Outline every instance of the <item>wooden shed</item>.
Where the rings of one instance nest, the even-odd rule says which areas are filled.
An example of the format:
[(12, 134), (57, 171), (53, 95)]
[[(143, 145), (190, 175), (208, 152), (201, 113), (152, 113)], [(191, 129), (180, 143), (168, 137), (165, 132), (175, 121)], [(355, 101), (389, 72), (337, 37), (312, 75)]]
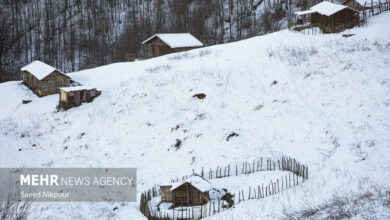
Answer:
[(154, 57), (165, 55), (171, 53), (185, 51), (196, 48), (202, 47), (203, 43), (199, 41), (199, 40), (189, 33), (166, 33), (164, 34), (156, 34), (141, 43), (143, 44), (147, 44), (151, 45), (152, 53)]
[(56, 109), (62, 109), (66, 110), (70, 108), (80, 106), (81, 104), (85, 102), (89, 102), (93, 101), (93, 99), (101, 94), (101, 91), (97, 91), (96, 88), (88, 86), (77, 86), (73, 87), (68, 87), (60, 88), (60, 93), (59, 104)]
[(183, 181), (176, 183), (171, 184), (173, 185), (160, 185), (162, 197), (161, 202), (172, 202), (174, 207), (179, 206), (192, 206), (203, 205), (209, 201), (209, 191), (212, 187), (211, 183), (199, 175), (194, 174), (189, 177)]
[(302, 17), (300, 18), (309, 16), (310, 23), (314, 26), (318, 26), (325, 32), (338, 32), (343, 30), (347, 28), (351, 28), (359, 24), (359, 11), (344, 5), (340, 5), (332, 3), (327, 1), (324, 1), (320, 3), (313, 6), (308, 10), (305, 11), (295, 12), (295, 15)]
[(172, 184), (163, 184), (165, 185), (160, 185), (161, 195), (161, 202), (173, 202), (172, 191), (171, 192)]
[(41, 97), (44, 96), (58, 93), (60, 87), (66, 87), (70, 86), (70, 77), (61, 72), (55, 68), (49, 65), (38, 60), (37, 60), (20, 69), (23, 73), (23, 80), (24, 84), (32, 90), (36, 94)]
[(343, 3), (343, 5), (344, 5), (359, 11), (363, 11), (368, 4), (366, 0), (348, 0)]

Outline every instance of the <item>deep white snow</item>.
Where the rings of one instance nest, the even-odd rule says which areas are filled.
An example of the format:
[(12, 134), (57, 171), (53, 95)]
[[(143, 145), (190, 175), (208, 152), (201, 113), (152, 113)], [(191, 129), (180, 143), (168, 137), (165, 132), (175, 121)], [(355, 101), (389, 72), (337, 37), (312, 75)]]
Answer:
[[(308, 203), (315, 205), (327, 200), (337, 193), (341, 195), (375, 189), (389, 190), (390, 148), (390, 30), (388, 26), (390, 11), (370, 18), (368, 26), (347, 31), (356, 35), (345, 39), (341, 34), (319, 35), (304, 35), (286, 30), (229, 44), (203, 48), (132, 63), (118, 63), (69, 74), (74, 79), (84, 85), (93, 85), (103, 93), (93, 101), (67, 111), (56, 112), (58, 94), (39, 98), (19, 82), (0, 83), (0, 167), (138, 167), (138, 189), (140, 193), (156, 184), (168, 182), (173, 178), (191, 174), (193, 169), (199, 172), (203, 166), (206, 170), (231, 163), (266, 157), (291, 156), (309, 166), (309, 180), (305, 183), (276, 195), (260, 200), (245, 201), (232, 209), (216, 215), (209, 219), (278, 219), (283, 212), (305, 208)], [(29, 219), (145, 219), (139, 211), (138, 203), (35, 203)], [(390, 216), (389, 210), (378, 207), (373, 218), (385, 219)], [(229, 187), (239, 188), (240, 180), (228, 182)], [(200, 92), (207, 96), (202, 100), (192, 97)], [(32, 99), (31, 103), (23, 105), (22, 99)], [(239, 135), (227, 140), (227, 136), (233, 132)], [(261, 173), (259, 179), (268, 179), (267, 173)], [(177, 140), (182, 144), (176, 148)]]

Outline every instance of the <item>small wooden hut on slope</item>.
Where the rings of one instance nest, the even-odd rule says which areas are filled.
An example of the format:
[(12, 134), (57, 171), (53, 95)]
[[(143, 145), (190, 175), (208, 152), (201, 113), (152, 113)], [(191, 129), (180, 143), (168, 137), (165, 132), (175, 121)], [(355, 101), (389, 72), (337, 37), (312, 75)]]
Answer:
[(371, 9), (374, 7), (378, 6), (383, 3), (385, 2), (385, 0), (381, 1), (382, 0), (347, 0), (342, 4), (349, 7), (350, 7), (359, 11), (362, 11)]
[(70, 108), (80, 106), (82, 103), (87, 102), (92, 102), (94, 98), (95, 98), (101, 94), (101, 91), (98, 91), (96, 88), (88, 86), (77, 86), (73, 87), (68, 87), (60, 88), (59, 104), (56, 109), (62, 109), (66, 110)]
[(347, 6), (359, 11), (363, 11), (364, 9), (365, 4), (366, 6), (366, 0), (348, 0), (344, 2), (343, 5)]
[(144, 44), (150, 44), (152, 48), (152, 52), (154, 57), (165, 55), (171, 53), (185, 51), (196, 48), (202, 47), (203, 43), (201, 42), (189, 33), (167, 33), (163, 34), (156, 34), (141, 43)]
[(203, 205), (209, 201), (209, 191), (212, 187), (211, 183), (199, 175), (194, 174), (189, 177), (183, 181), (175, 183), (160, 185), (161, 193), (161, 202), (172, 202), (174, 207), (179, 206), (190, 206)]
[(24, 84), (40, 97), (53, 94), (58, 93), (60, 87), (70, 87), (70, 77), (61, 72), (55, 68), (49, 65), (38, 60), (37, 60), (20, 69), (23, 73), (23, 80)]
[(343, 30), (347, 28), (351, 28), (359, 24), (359, 11), (344, 5), (340, 5), (332, 3), (327, 1), (324, 1), (320, 3), (313, 6), (308, 10), (297, 12), (295, 12), (295, 15), (299, 16), (301, 20), (305, 20), (308, 16), (311, 24), (311, 25), (320, 27), (324, 32), (338, 32)]

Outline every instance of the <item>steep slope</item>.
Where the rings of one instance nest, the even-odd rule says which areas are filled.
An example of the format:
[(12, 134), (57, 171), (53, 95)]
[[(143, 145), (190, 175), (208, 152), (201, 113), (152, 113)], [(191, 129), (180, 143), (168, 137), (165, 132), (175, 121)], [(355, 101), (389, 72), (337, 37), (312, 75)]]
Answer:
[[(269, 218), (287, 209), (295, 210), (302, 206), (305, 198), (312, 197), (314, 202), (320, 202), (335, 191), (357, 190), (370, 187), (365, 181), (388, 189), (389, 150), (390, 116), (390, 78), (388, 67), (390, 60), (390, 31), (382, 31), (380, 35), (372, 34), (373, 30), (384, 30), (390, 15), (389, 11), (373, 18), (368, 27), (350, 30), (357, 35), (344, 39), (341, 34), (312, 36), (283, 31), (234, 43), (204, 48), (133, 63), (118, 63), (69, 74), (72, 78), (86, 85), (92, 85), (102, 90), (102, 95), (90, 103), (62, 112), (55, 112), (58, 95), (38, 98), (17, 81), (0, 84), (0, 167), (26, 166), (33, 167), (138, 167), (138, 188), (140, 192), (156, 184), (187, 174), (202, 167), (211, 168), (235, 162), (254, 159), (263, 156), (291, 156), (310, 166), (310, 180), (300, 187), (266, 200), (250, 201), (214, 217), (228, 219)], [(142, 218), (135, 204), (72, 204), (38, 204), (31, 217), (62, 217), (71, 219), (90, 218)], [(207, 96), (202, 100), (192, 97), (202, 92)], [(21, 105), (22, 99), (32, 99), (32, 103)], [(227, 136), (233, 132), (239, 135), (227, 141)], [(118, 211), (112, 211), (112, 207), (120, 205)], [(182, 143), (176, 147), (177, 139)]]

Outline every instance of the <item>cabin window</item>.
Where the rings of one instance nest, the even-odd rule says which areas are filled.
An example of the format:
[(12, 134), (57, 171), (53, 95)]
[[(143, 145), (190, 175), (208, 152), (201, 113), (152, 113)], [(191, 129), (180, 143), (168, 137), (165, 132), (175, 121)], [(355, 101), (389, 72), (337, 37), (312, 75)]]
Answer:
[(95, 90), (91, 90), (90, 92), (90, 96), (94, 97), (95, 95), (96, 97), (96, 93)]

